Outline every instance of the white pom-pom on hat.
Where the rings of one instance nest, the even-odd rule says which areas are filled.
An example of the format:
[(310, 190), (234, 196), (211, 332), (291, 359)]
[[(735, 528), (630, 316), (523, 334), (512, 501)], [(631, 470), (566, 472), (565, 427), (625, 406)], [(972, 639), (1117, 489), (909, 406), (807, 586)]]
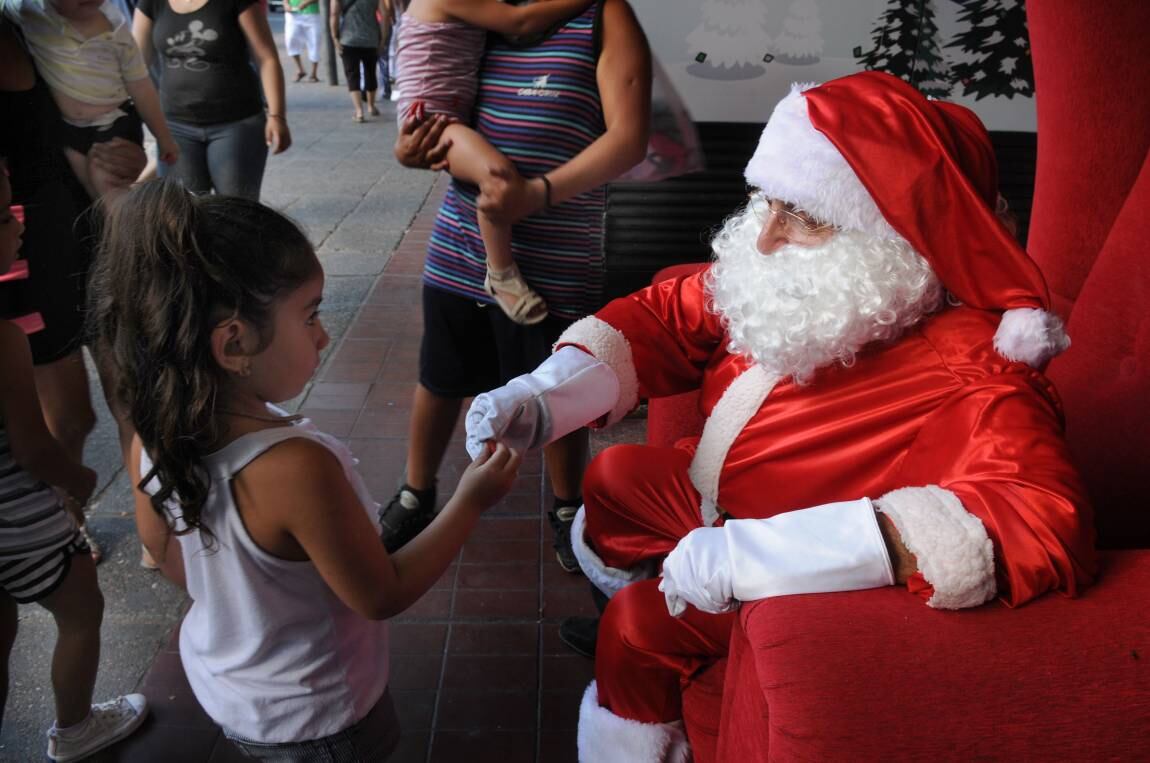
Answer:
[(1051, 359), (1070, 347), (1070, 340), (1059, 317), (1047, 311), (1035, 308), (1018, 308), (1005, 311), (994, 337), (994, 348), (1004, 357), (1011, 361), (1022, 362), (1035, 367), (1042, 367)]

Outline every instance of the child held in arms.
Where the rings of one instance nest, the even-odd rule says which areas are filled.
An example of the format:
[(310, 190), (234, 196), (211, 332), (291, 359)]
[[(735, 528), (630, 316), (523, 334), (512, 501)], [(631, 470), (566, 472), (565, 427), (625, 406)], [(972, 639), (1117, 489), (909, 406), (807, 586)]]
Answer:
[[(497, 0), (412, 0), (403, 16), (397, 39), (397, 89), (400, 93), (398, 116), (401, 123), (417, 124), (432, 119), (450, 122), (443, 134), (450, 147), (445, 168), (458, 180), (483, 187), (490, 179), (517, 176), (516, 166), (470, 126), (478, 82), (478, 72), (488, 32), (514, 37), (544, 33), (550, 27), (587, 10), (593, 0), (550, 0), (522, 4)], [(524, 326), (541, 322), (549, 315), (545, 301), (524, 279), (512, 255), (511, 225), (518, 221), (499, 212), (478, 214), (478, 226), (486, 252), (487, 272), (483, 287), (509, 319)], [(550, 182), (545, 175), (539, 178), (550, 201)]]
[(129, 22), (114, 4), (101, 0), (1, 0), (5, 16), (20, 24), (39, 71), (51, 90), (65, 123), (65, 152), (75, 174), (93, 199), (122, 189), (90, 171), (88, 153), (93, 144), (123, 138), (143, 145), (142, 120), (157, 139), (161, 160), (171, 165), (179, 155), (177, 146), (162, 115), (159, 98), (139, 50), (132, 37)]

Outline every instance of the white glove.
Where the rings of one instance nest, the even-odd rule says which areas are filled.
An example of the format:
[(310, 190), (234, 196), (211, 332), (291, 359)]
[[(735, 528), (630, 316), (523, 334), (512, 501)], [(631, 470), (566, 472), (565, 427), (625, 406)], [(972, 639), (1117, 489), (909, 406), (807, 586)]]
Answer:
[(565, 346), (552, 355), (531, 373), (514, 378), (504, 386), (475, 397), (466, 416), (466, 448), (473, 459), (478, 457), (488, 440), (500, 441), (521, 452), (541, 447), (599, 418), (613, 409), (619, 396), (619, 383), (614, 370), (591, 355), (573, 346)]
[(688, 603), (700, 610), (714, 614), (731, 611), (741, 602), (783, 595), (855, 590), (892, 585), (895, 581), (890, 559), (870, 500), (865, 498), (856, 501), (833, 503), (756, 520), (729, 520), (721, 527), (701, 527), (688, 533), (665, 559), (660, 590), (664, 592), (669, 613), (677, 617), (683, 614)]

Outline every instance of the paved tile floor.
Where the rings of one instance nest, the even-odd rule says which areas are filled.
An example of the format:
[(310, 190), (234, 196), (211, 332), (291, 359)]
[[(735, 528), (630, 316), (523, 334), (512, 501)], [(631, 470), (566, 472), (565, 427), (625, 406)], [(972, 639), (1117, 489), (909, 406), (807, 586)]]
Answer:
[[(563, 572), (556, 564), (544, 512), (552, 500), (538, 454), (528, 457), (514, 492), (485, 516), (457, 560), (427, 595), (392, 624), (392, 688), (404, 735), (394, 759), (398, 763), (438, 761), (562, 763), (575, 760), (575, 729), (580, 695), (592, 676), (592, 662), (568, 651), (557, 638), (558, 620), (570, 614), (594, 614), (585, 578)], [(402, 475), (411, 391), (416, 378), (421, 324), (419, 313), (419, 273), (438, 194), (433, 193), (366, 299), (301, 407), (321, 428), (345, 439), (361, 461), (360, 468), (378, 501), (390, 496)], [(195, 702), (182, 672), (174, 635), (159, 654), (139, 687), (152, 703), (153, 717), (141, 732), (102, 756), (101, 760), (128, 762), (236, 761), (241, 759)], [(467, 463), (460, 429), (439, 476), (447, 494)]]

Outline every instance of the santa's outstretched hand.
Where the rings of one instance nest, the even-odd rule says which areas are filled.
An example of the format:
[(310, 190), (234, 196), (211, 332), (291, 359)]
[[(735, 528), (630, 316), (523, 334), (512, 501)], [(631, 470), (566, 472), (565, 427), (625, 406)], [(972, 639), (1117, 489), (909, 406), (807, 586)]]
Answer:
[(619, 382), (613, 369), (574, 346), (565, 346), (551, 356), (532, 372), (515, 378), (502, 387), (476, 396), (466, 414), (466, 447), (473, 460), (482, 451), (486, 441), (499, 441), (521, 452), (541, 447), (601, 418), (614, 408), (619, 395)]
[(732, 611), (739, 602), (792, 594), (858, 590), (895, 584), (895, 579), (888, 551), (870, 499), (834, 503), (781, 514), (767, 519), (729, 520), (721, 527), (699, 527), (683, 537), (664, 561), (660, 590), (664, 593), (669, 613), (678, 618), (690, 604), (702, 611), (714, 614)]

